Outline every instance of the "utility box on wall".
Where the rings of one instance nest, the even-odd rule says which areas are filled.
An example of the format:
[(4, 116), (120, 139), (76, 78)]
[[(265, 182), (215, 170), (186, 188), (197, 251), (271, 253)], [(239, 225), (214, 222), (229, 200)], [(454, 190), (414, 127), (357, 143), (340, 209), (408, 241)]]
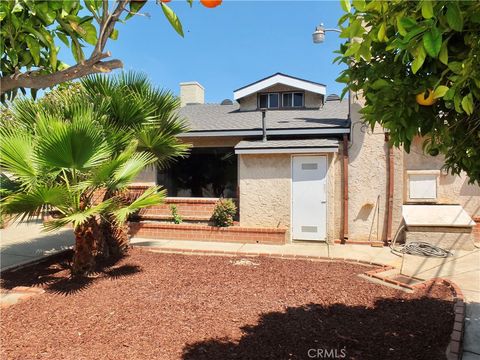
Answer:
[(406, 201), (408, 203), (433, 203), (437, 202), (438, 194), (438, 186), (440, 171), (438, 170), (407, 170), (407, 178)]

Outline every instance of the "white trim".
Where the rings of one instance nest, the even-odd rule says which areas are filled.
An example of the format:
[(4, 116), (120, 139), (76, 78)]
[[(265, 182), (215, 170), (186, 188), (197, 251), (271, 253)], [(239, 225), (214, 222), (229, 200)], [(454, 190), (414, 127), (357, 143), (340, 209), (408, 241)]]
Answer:
[[(350, 128), (306, 128), (304, 129), (281, 129), (277, 130), (273, 129), (267, 129), (267, 135), (303, 135), (340, 134), (346, 134), (350, 133)], [(262, 135), (262, 130), (221, 130), (219, 131), (193, 131), (180, 134), (179, 137), (213, 137), (236, 136), (251, 136)]]
[(338, 147), (321, 147), (317, 148), (280, 148), (274, 149), (276, 148), (266, 149), (236, 149), (234, 154), (307, 154), (311, 153), (316, 155), (320, 153), (327, 153), (338, 152)]
[(326, 86), (318, 84), (316, 84), (306, 81), (285, 76), (281, 74), (276, 74), (276, 75), (243, 88), (236, 91), (234, 91), (234, 101), (244, 97), (258, 92), (264, 89), (272, 86), (277, 84), (281, 84), (323, 95), (326, 95)]

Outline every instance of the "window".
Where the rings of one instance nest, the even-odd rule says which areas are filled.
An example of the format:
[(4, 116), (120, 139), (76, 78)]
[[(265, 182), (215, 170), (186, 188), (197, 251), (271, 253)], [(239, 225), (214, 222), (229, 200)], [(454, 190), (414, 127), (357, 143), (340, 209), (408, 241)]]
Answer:
[(236, 197), (237, 185), (237, 159), (233, 148), (193, 148), (188, 157), (180, 159), (176, 162), (172, 162), (168, 168), (157, 173), (157, 182), (165, 188), (169, 197), (219, 197), (232, 198)]
[(283, 93), (282, 96), (282, 106), (285, 107), (303, 107), (303, 102), (304, 94), (302, 93)]
[(265, 108), (265, 109), (276, 108), (281, 108), (304, 107), (304, 93), (300, 92), (289, 92), (287, 93), (274, 93), (260, 94), (258, 98), (258, 106), (260, 109)]
[(261, 94), (259, 97), (259, 108), (278, 108), (280, 107), (279, 94), (277, 93), (271, 93), (267, 94)]
[(269, 102), (268, 107), (271, 108), (278, 108), (279, 106), (279, 94), (277, 93), (270, 93), (269, 96)]

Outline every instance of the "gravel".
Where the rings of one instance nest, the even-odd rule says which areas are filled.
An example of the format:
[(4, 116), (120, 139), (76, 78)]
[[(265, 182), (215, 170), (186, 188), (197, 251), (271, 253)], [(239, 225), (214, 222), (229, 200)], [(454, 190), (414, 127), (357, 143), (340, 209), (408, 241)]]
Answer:
[(317, 358), (374, 359), (443, 359), (454, 319), (452, 295), (446, 286), (438, 285), (411, 294), (370, 282), (357, 276), (371, 267), (352, 263), (288, 260), (261, 257), (248, 259), (217, 256), (196, 256), (154, 253), (139, 249), (132, 249), (128, 256), (116, 263), (102, 264), (95, 275), (85, 280), (68, 279), (68, 264), (60, 258), (19, 271), (2, 274), (2, 288), (7, 289), (17, 286), (39, 286), (47, 292), (1, 310), (1, 359), (76, 359), (203, 359), (207, 360), (242, 359), (306, 359)]

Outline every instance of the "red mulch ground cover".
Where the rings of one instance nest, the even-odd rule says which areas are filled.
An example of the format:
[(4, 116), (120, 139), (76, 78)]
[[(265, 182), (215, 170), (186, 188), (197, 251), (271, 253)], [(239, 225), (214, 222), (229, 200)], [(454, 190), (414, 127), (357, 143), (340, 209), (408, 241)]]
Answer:
[(266, 258), (249, 258), (258, 265), (234, 265), (238, 258), (209, 256), (194, 256), (153, 253), (134, 248), (127, 257), (114, 264), (107, 264), (97, 277), (85, 281), (69, 280), (65, 264), (58, 260), (3, 275), (2, 284), (4, 288), (35, 285), (44, 287), (46, 292), (2, 310), (1, 319), (1, 359), (53, 359), (57, 360), (108, 359), (203, 359), (207, 360), (244, 359), (310, 359), (319, 349), (324, 356), (336, 350), (339, 357), (345, 348), (347, 359), (443, 359), (454, 319), (451, 293), (447, 288), (439, 285), (410, 294), (369, 282), (357, 276), (369, 268), (363, 265), (338, 262), (297, 261)]

